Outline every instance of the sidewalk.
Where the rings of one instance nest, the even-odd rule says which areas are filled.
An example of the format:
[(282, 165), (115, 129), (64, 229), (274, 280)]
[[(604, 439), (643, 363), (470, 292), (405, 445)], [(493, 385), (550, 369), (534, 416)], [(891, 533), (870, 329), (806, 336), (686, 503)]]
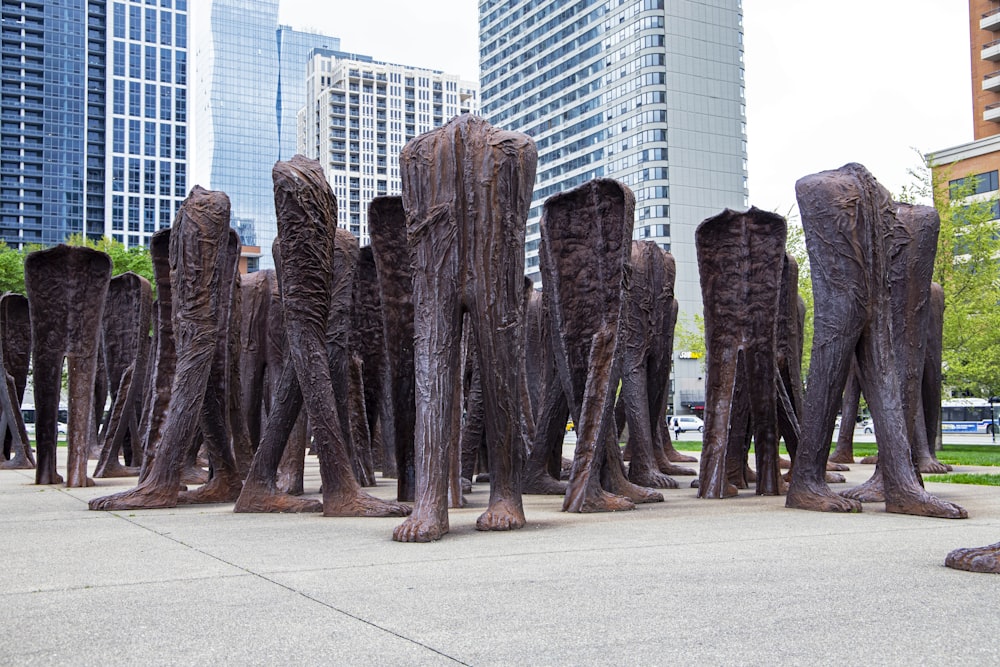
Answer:
[[(1000, 576), (951, 571), (942, 565), (949, 549), (1000, 542), (1000, 488), (929, 484), (930, 490), (969, 509), (970, 520), (950, 521), (887, 514), (877, 505), (858, 515), (830, 515), (785, 509), (783, 498), (755, 497), (751, 491), (725, 501), (698, 500), (686, 477), (661, 503), (614, 515), (572, 515), (561, 512), (561, 498), (525, 496), (528, 527), (511, 533), (477, 533), (473, 524), (488, 500), (488, 486), (475, 484), (469, 507), (451, 511), (451, 533), (435, 544), (394, 544), (390, 534), (400, 519), (338, 519), (307, 515), (236, 515), (229, 504), (117, 513), (88, 512), (86, 500), (135, 485), (135, 479), (99, 480), (96, 488), (34, 487), (32, 471), (0, 471), (0, 605), (5, 620), (0, 659), (2, 665), (320, 664), (343, 665), (651, 665), (894, 664), (947, 665), (995, 663), (1000, 652)], [(854, 465), (847, 475), (852, 484), (866, 480), (873, 466)], [(318, 469), (310, 459), (306, 491), (318, 491)], [(386, 479), (375, 492), (392, 498), (395, 482)]]

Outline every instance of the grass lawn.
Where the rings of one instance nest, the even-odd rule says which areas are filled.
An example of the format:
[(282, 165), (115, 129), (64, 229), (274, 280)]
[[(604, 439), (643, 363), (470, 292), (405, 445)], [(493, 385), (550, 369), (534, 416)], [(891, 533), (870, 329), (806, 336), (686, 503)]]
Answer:
[(962, 484), (1000, 486), (1000, 474), (983, 474), (956, 473), (952, 474), (932, 475), (924, 475), (924, 480), (930, 482), (940, 482)]
[[(945, 444), (942, 450), (937, 453), (937, 459), (943, 463), (953, 465), (994, 466), (1000, 466), (1000, 446), (988, 445), (961, 445)], [(853, 448), (853, 452), (856, 459), (876, 454), (877, 450), (876, 445), (872, 443), (856, 443)], [(684, 451), (700, 451), (702, 445), (701, 441), (687, 440), (674, 441), (675, 448)], [(781, 444), (780, 449), (781, 454), (787, 456), (786, 448)], [(836, 444), (832, 442), (831, 451)]]

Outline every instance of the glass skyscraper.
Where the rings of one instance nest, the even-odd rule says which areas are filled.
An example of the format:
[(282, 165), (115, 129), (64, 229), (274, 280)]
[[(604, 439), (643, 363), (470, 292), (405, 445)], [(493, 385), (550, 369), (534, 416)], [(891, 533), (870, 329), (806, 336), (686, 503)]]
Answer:
[(0, 238), (15, 246), (28, 243), (55, 244), (78, 232), (96, 240), (107, 234), (131, 246), (145, 244), (156, 229), (170, 225), (177, 206), (186, 194), (187, 106), (187, 0), (48, 0), (41, 2), (2, 0), (2, 120), (0, 124)]
[[(278, 0), (199, 0), (190, 8), (196, 82), (193, 91), (194, 143), (192, 147), (192, 184), (226, 192), (231, 201), (233, 222), (245, 245), (261, 247), (260, 269), (273, 266), (270, 247), (276, 233), (271, 170), (275, 160), (291, 158), (296, 148), (296, 113), (304, 103), (307, 55), (315, 47), (339, 49), (339, 39), (278, 26)], [(252, 259), (248, 266), (253, 269), (256, 263)]]
[[(482, 115), (495, 125), (525, 132), (535, 138), (539, 155), (536, 186), (527, 229), (526, 274), (538, 280), (539, 219), (545, 198), (598, 177), (616, 178), (631, 187), (637, 198), (634, 238), (655, 240), (672, 253), (677, 263), (676, 295), (681, 307), (680, 327), (702, 311), (694, 238), (696, 225), (725, 208), (744, 208), (747, 204), (745, 122), (741, 0), (479, 0)], [(699, 362), (687, 359), (682, 349), (675, 363), (675, 410), (697, 408), (704, 395)]]
[(305, 104), (299, 113), (299, 152), (320, 161), (338, 201), (338, 224), (358, 237), (362, 246), (369, 243), (367, 206), (377, 195), (398, 194), (401, 190), (399, 155), (405, 143), (416, 136), (442, 125), (458, 114), (478, 112), (477, 84), (460, 80), (455, 74), (377, 61), (368, 56), (315, 48), (309, 62)]

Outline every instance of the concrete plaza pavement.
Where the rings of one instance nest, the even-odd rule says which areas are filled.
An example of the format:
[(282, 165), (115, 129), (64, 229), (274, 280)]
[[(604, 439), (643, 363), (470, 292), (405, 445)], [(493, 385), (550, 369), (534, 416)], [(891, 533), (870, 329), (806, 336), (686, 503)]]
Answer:
[[(33, 486), (33, 471), (0, 471), (0, 607), (4, 614), (1, 665), (320, 664), (343, 665), (673, 665), (866, 664), (995, 665), (1000, 657), (1000, 576), (953, 571), (942, 566), (950, 549), (1000, 541), (1000, 488), (927, 484), (934, 493), (968, 508), (971, 519), (956, 521), (886, 514), (877, 504), (856, 515), (832, 515), (785, 509), (783, 498), (757, 497), (750, 490), (728, 500), (699, 500), (683, 476), (680, 489), (664, 491), (665, 501), (618, 514), (574, 515), (561, 512), (561, 497), (525, 496), (526, 528), (510, 533), (477, 533), (473, 524), (488, 500), (488, 486), (476, 484), (466, 508), (451, 511), (451, 533), (433, 544), (397, 544), (390, 537), (399, 519), (339, 519), (308, 515), (234, 515), (231, 504), (106, 513), (87, 510), (88, 499), (133, 486), (136, 479), (98, 480), (96, 488), (77, 489)], [(851, 484), (866, 480), (873, 466), (855, 464), (847, 475)], [(318, 491), (318, 471), (312, 459), (307, 469), (306, 491)], [(392, 498), (395, 482), (385, 479), (374, 493)]]

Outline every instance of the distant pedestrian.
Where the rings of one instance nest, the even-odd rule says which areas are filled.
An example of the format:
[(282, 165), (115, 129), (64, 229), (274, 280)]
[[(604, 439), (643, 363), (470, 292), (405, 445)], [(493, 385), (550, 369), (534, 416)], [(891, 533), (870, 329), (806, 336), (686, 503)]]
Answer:
[(680, 434), (683, 433), (678, 419), (675, 417), (673, 420), (673, 427), (675, 435), (675, 440), (679, 440)]

